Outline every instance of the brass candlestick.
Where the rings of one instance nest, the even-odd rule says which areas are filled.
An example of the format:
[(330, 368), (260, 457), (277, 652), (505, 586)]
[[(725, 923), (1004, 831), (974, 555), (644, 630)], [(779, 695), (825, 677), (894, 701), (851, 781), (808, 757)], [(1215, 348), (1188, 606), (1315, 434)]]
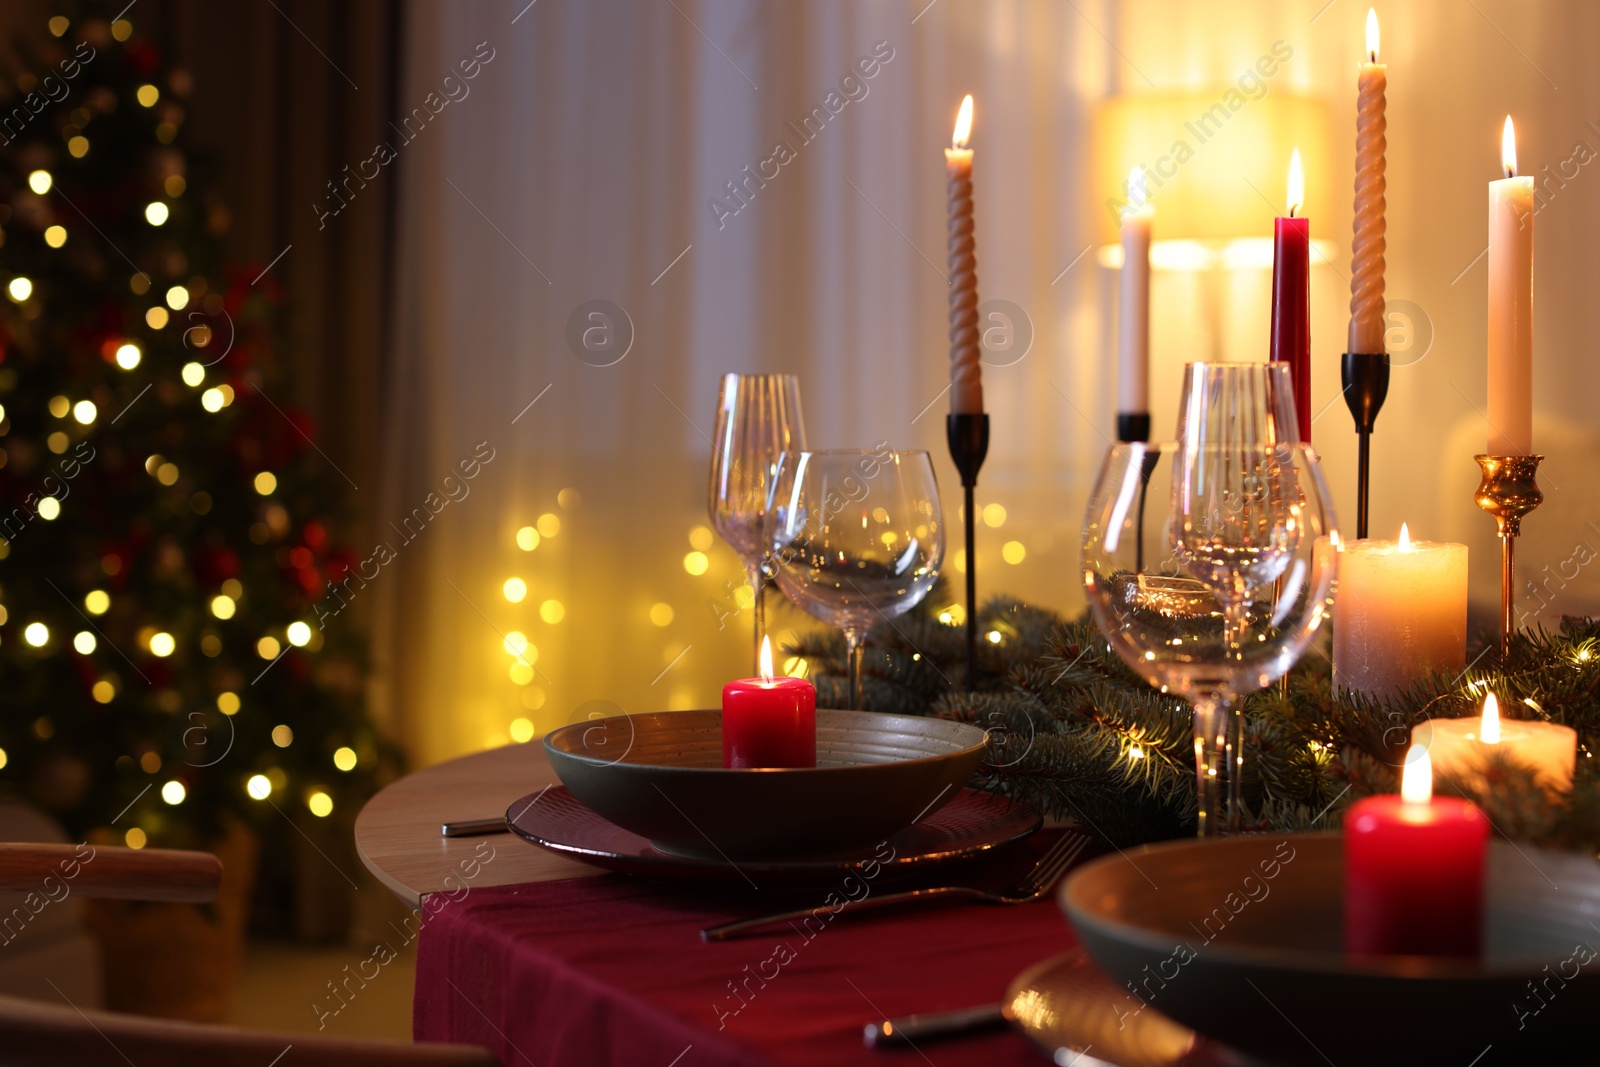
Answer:
[(1482, 479), (1475, 495), (1476, 505), (1496, 518), (1502, 550), (1502, 625), (1501, 648), (1503, 657), (1509, 653), (1511, 638), (1516, 629), (1514, 573), (1514, 539), (1520, 535), (1520, 520), (1543, 502), (1543, 494), (1536, 482), (1537, 468), (1544, 457), (1539, 455), (1495, 456), (1478, 454), (1475, 458), (1482, 471)]

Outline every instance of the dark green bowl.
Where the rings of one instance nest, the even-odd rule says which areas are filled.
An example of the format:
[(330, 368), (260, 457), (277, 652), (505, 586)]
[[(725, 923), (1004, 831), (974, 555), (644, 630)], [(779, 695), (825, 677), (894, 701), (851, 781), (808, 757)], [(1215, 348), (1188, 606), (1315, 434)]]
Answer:
[(661, 851), (711, 860), (829, 858), (864, 852), (951, 800), (975, 773), (988, 741), (984, 729), (943, 719), (831, 710), (817, 710), (817, 767), (793, 769), (723, 769), (720, 710), (617, 715), (570, 725), (548, 733), (544, 745), (557, 775), (579, 801), (613, 823), (647, 838)]
[(1600, 865), (1592, 857), (1497, 842), (1490, 844), (1486, 893), (1486, 951), (1477, 959), (1400, 956), (1356, 961), (1343, 955), (1343, 846), (1339, 834), (1263, 834), (1218, 840), (1164, 843), (1105, 856), (1073, 872), (1061, 891), (1061, 903), (1095, 963), (1128, 993), (1122, 1012), (1149, 1008), (1245, 1053), (1279, 1064), (1472, 1064), (1492, 1045), (1478, 1067), (1545, 1062), (1594, 1063), (1594, 1020), (1600, 992)]

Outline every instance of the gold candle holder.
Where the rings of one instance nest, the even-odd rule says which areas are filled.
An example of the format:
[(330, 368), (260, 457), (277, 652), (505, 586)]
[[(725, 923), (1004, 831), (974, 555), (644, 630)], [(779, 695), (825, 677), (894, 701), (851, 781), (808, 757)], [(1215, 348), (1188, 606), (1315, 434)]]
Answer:
[(1490, 456), (1478, 455), (1474, 458), (1482, 470), (1482, 478), (1475, 495), (1476, 504), (1495, 518), (1502, 549), (1502, 596), (1501, 645), (1502, 657), (1509, 653), (1511, 638), (1516, 629), (1514, 573), (1514, 539), (1520, 535), (1520, 520), (1543, 502), (1543, 495), (1536, 481), (1536, 473), (1543, 455)]

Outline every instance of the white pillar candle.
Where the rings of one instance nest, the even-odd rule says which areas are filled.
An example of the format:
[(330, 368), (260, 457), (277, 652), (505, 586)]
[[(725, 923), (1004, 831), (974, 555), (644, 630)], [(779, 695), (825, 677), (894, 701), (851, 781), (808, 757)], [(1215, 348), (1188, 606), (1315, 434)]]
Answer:
[(950, 366), (950, 410), (952, 414), (982, 414), (983, 408), (976, 266), (972, 174), (973, 152), (967, 145), (972, 123), (973, 101), (970, 94), (963, 99), (950, 148), (945, 149), (948, 185), (948, 227)]
[(1532, 455), (1533, 253), (1534, 178), (1518, 175), (1513, 121), (1508, 115), (1503, 129), (1502, 161), (1505, 177), (1489, 184), (1488, 308), (1488, 455)]
[(1577, 733), (1567, 726), (1539, 721), (1501, 720), (1495, 695), (1491, 692), (1486, 698), (1481, 717), (1429, 720), (1414, 727), (1411, 740), (1427, 748), (1436, 775), (1452, 777), (1468, 785), (1481, 785), (1488, 762), (1497, 753), (1533, 769), (1542, 786), (1563, 793), (1571, 789), (1575, 765)]
[(1153, 208), (1147, 201), (1146, 183), (1142, 168), (1134, 167), (1128, 181), (1128, 208), (1124, 211), (1121, 226), (1122, 265), (1120, 273), (1118, 348), (1118, 414), (1140, 415), (1149, 413), (1149, 324), (1150, 254)]
[(1403, 524), (1399, 540), (1364, 539), (1347, 542), (1339, 556), (1333, 632), (1333, 677), (1336, 688), (1378, 698), (1392, 697), (1431, 671), (1460, 671), (1465, 667), (1468, 551), (1464, 544), (1411, 541)]

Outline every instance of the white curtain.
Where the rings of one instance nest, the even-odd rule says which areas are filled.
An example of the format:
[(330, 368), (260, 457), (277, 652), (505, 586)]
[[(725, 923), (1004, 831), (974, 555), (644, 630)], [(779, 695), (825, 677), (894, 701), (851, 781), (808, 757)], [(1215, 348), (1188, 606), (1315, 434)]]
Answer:
[[(377, 619), (377, 706), (419, 761), (431, 761), (572, 721), (600, 699), (628, 711), (714, 706), (721, 681), (749, 672), (748, 616), (717, 622), (741, 564), (718, 542), (703, 575), (684, 568), (703, 525), (715, 384), (724, 371), (797, 372), (813, 447), (890, 443), (933, 451), (952, 524), (958, 486), (945, 451), (944, 147), (962, 93), (976, 96), (975, 169), (981, 295), (1023, 307), (1035, 332), (1027, 358), (984, 375), (993, 440), (978, 499), (1005, 507), (1003, 525), (981, 528), (980, 595), (1009, 592), (1074, 612), (1080, 510), (1112, 428), (1114, 277), (1088, 253), (1098, 195), (1086, 186), (1092, 104), (1108, 94), (1226, 84), (1280, 38), (1296, 48), (1293, 91), (1326, 95), (1339, 132), (1331, 181), (1349, 187), (1354, 76), (1366, 6), (1275, 0), (1230, 4), (1097, 0), (1066, 2), (651, 0), (501, 0), (472, 4), (411, 0), (400, 111), (423, 110), (393, 144), (399, 182), (398, 347), (385, 391), (387, 474), (378, 521), (395, 523), (378, 576), (368, 584)], [(1424, 537), (1473, 538), (1475, 592), (1493, 583), (1487, 518), (1471, 514), (1472, 446), (1448, 441), (1457, 424), (1481, 432), (1484, 269), (1449, 284), (1481, 245), (1501, 115), (1516, 109), (1531, 160), (1562, 160), (1599, 111), (1596, 66), (1581, 59), (1598, 17), (1584, 5), (1451, 4), (1430, 0), (1383, 13), (1390, 70), (1390, 291), (1428, 309), (1438, 338), (1426, 361), (1397, 374), (1377, 438), (1376, 531), (1410, 520)], [(1589, 326), (1598, 181), (1586, 170), (1540, 219), (1539, 418), (1590, 423), (1598, 374), (1576, 344)], [(1195, 335), (1207, 291), (1229, 300), (1223, 349), (1238, 358), (1264, 357), (1268, 277), (1257, 270), (1209, 287), (1191, 276), (1157, 276), (1154, 369), (1157, 433), (1170, 423), (1181, 362), (1210, 350)], [(1340, 192), (1338, 217), (1313, 222), (1341, 251), (1314, 279), (1315, 407), (1336, 401), (1347, 297), (1348, 196)], [(624, 359), (607, 367), (579, 360), (566, 339), (573, 312), (595, 299), (623, 308), (634, 336)], [(1341, 506), (1351, 509), (1354, 446), (1346, 415), (1333, 409), (1317, 427)], [(1530, 565), (1567, 558), (1579, 525), (1528, 520)], [(514, 680), (504, 640), (516, 630), (538, 651), (532, 681)], [(515, 535), (542, 518), (560, 529), (525, 553)], [(728, 198), (784, 142), (793, 158)], [(1587, 572), (1562, 593), (1572, 603), (1600, 600)], [(809, 141), (796, 132), (814, 107), (836, 112)], [(1560, 491), (1594, 502), (1571, 461)], [(872, 77), (840, 84), (864, 57), (879, 59)], [(516, 604), (502, 590), (512, 576), (529, 588)], [(806, 624), (792, 609), (779, 609), (778, 628)], [(1025, 547), (1019, 564), (1000, 559), (1008, 541)]]

